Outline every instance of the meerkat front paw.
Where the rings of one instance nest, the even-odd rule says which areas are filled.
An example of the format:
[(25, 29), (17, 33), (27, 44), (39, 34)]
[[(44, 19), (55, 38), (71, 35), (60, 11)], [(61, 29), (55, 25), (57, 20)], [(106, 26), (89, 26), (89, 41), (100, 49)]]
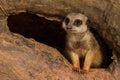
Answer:
[(73, 67), (73, 71), (78, 72), (82, 71), (80, 69), (80, 68)]
[(86, 69), (82, 69), (81, 72), (82, 73), (88, 73), (90, 71)]
[(82, 70), (84, 72), (89, 72), (90, 67), (89, 66), (88, 64), (85, 68), (85, 65)]

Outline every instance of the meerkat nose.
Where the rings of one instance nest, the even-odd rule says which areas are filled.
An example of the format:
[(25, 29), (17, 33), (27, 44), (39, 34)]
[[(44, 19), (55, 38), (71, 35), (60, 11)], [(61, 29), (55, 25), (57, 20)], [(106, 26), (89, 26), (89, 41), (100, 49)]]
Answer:
[(72, 27), (70, 26), (65, 27), (68, 29), (72, 29)]

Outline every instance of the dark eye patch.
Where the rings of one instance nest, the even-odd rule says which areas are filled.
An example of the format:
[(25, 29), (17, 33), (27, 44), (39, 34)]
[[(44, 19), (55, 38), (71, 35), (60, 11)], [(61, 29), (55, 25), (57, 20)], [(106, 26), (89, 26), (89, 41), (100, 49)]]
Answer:
[(82, 21), (78, 19), (76, 19), (73, 24), (75, 26), (79, 27), (82, 23)]
[(68, 25), (68, 24), (70, 21), (70, 20), (67, 16), (64, 20), (65, 24)]

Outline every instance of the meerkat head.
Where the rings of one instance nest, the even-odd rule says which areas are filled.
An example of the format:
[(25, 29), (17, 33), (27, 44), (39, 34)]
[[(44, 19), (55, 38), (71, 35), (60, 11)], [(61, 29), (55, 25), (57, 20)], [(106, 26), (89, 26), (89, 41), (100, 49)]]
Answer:
[(84, 15), (80, 13), (71, 13), (67, 15), (64, 20), (62, 24), (63, 29), (68, 33), (82, 33), (86, 31), (87, 31), (87, 24), (86, 23), (88, 19), (87, 16)]

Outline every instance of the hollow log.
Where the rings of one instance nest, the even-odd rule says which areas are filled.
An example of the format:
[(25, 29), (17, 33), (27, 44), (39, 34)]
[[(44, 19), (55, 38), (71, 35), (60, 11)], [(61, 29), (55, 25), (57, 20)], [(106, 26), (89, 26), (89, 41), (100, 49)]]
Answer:
[[(110, 0), (80, 0), (71, 0), (67, 1), (63, 0), (0, 0), (0, 52), (0, 80), (52, 80), (58, 80), (56, 79), (63, 80), (83, 80), (81, 79), (90, 80), (119, 80), (120, 72), (120, 68), (119, 70), (120, 65), (119, 60), (120, 62), (120, 27), (119, 29), (120, 23), (119, 24), (120, 16), (120, 0), (114, 0), (116, 1)], [(49, 20), (55, 20), (61, 22), (64, 16), (69, 13), (74, 12), (79, 12), (85, 14), (90, 20), (93, 26), (90, 27), (94, 28), (105, 41), (109, 46), (113, 53), (113, 58), (112, 56), (113, 61), (107, 69), (91, 69), (91, 70), (88, 74), (78, 73), (72, 71), (72, 67), (70, 63), (55, 49), (51, 47), (41, 43), (39, 43), (32, 39), (25, 38), (19, 34), (13, 33), (9, 30), (7, 23), (7, 20), (8, 16), (18, 14), (22, 12), (25, 12), (35, 14), (44, 17)]]

